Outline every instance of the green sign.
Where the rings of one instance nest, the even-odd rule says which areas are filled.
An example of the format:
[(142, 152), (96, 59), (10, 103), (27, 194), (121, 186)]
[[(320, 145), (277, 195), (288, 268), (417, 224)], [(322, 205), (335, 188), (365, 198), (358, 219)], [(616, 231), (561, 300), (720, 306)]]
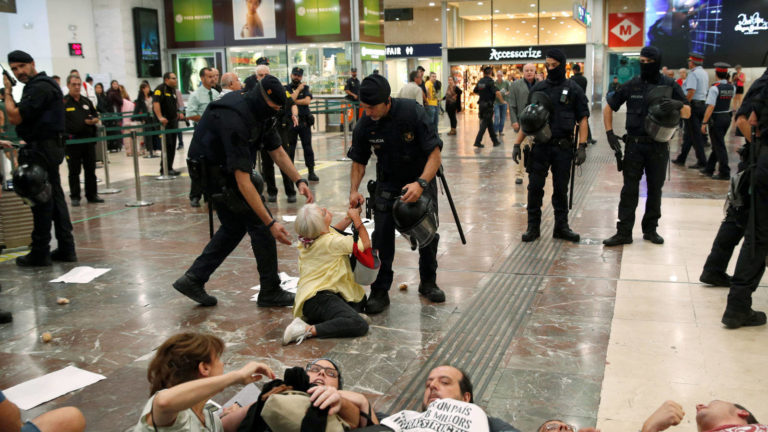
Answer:
[(333, 34), (338, 34), (341, 32), (340, 11), (340, 0), (295, 0), (296, 36), (311, 36)]
[(212, 0), (173, 0), (174, 28), (175, 38), (176, 42), (201, 41), (214, 40), (214, 30), (213, 9)]
[(365, 35), (373, 37), (380, 37), (381, 33), (380, 18), (381, 20), (380, 1), (378, 0), (363, 0), (363, 31)]
[(385, 45), (380, 45), (360, 43), (361, 60), (382, 61), (386, 59), (386, 49)]

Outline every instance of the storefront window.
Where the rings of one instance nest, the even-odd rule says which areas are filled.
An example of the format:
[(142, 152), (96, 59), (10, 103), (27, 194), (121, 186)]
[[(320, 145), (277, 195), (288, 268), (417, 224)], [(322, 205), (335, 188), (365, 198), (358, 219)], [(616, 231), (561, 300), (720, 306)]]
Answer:
[(242, 81), (250, 75), (254, 73), (257, 59), (261, 57), (266, 57), (270, 63), (270, 73), (282, 80), (287, 80), (289, 71), (286, 51), (284, 46), (262, 46), (238, 48), (228, 48), (228, 70), (237, 74)]
[(346, 79), (352, 66), (351, 43), (315, 43), (317, 44), (293, 45), (288, 46), (289, 73), (292, 68), (297, 66), (304, 69), (304, 80), (310, 87), (313, 95), (342, 95)]

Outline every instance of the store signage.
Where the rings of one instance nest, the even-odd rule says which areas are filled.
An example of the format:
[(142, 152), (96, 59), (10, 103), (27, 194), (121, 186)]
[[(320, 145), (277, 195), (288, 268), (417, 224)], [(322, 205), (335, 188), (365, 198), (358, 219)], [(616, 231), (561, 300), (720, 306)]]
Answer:
[(609, 37), (608, 43), (609, 47), (635, 47), (643, 45), (643, 35), (642, 30), (644, 27), (644, 13), (641, 12), (637, 13), (613, 13), (609, 15)]
[(409, 45), (386, 45), (386, 58), (426, 57), (438, 57), (442, 56), (442, 48), (441, 44), (413, 44)]
[(591, 27), (592, 20), (591, 13), (587, 12), (585, 7), (579, 4), (574, 4), (573, 9), (573, 18), (578, 22), (583, 25), (587, 27)]
[[(460, 48), (448, 49), (448, 61), (452, 63), (482, 64), (493, 62), (504, 62), (511, 63), (526, 62), (532, 60), (543, 60), (547, 49), (551, 48), (551, 46), (523, 46), (519, 47), (468, 48)], [(566, 45), (558, 46), (565, 54), (568, 59), (584, 59), (586, 55), (586, 45), (581, 44), (577, 45)]]
[(201, 41), (214, 40), (214, 30), (213, 7), (212, 0), (173, 0), (174, 32), (176, 42)]
[(386, 56), (386, 50), (385, 46), (381, 45), (364, 44), (360, 44), (361, 54), (361, 60), (366, 60), (381, 61), (385, 60)]
[(83, 56), (82, 44), (80, 43), (70, 43), (68, 44), (69, 50), (69, 55), (72, 56), (79, 57)]
[(296, 24), (296, 36), (312, 36), (334, 34), (338, 34), (341, 32), (340, 5), (340, 0), (305, 0), (300, 2), (296, 2), (295, 16)]
[(368, 36), (375, 37), (381, 37), (381, 27), (380, 21), (382, 18), (381, 5), (380, 0), (363, 0), (363, 33)]
[(761, 17), (759, 12), (755, 12), (749, 17), (745, 12), (738, 15), (739, 22), (734, 28), (734, 30), (740, 32), (745, 35), (757, 35), (761, 31), (768, 30), (768, 21), (767, 21)]
[(488, 60), (497, 61), (505, 59), (536, 59), (542, 57), (541, 50), (537, 49), (533, 49), (533, 47), (530, 47), (526, 50), (497, 50), (491, 47), (491, 51)]

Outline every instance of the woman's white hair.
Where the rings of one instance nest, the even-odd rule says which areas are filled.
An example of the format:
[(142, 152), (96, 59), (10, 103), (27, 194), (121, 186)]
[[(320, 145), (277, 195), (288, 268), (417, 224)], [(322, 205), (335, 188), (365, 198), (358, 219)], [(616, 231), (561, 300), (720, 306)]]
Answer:
[(313, 204), (307, 204), (299, 209), (294, 226), (298, 235), (308, 239), (314, 239), (326, 230), (325, 219), (321, 209), (317, 204), (311, 203)]

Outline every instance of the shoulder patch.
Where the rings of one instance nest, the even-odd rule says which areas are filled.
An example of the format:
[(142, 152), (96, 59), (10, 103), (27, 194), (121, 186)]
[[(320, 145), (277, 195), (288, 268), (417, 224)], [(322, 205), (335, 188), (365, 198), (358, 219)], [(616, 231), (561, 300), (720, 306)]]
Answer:
[(159, 96), (163, 93), (161, 91), (160, 89), (156, 89), (154, 92), (154, 95)]
[(75, 111), (75, 107), (67, 107), (66, 110), (68, 112)]

